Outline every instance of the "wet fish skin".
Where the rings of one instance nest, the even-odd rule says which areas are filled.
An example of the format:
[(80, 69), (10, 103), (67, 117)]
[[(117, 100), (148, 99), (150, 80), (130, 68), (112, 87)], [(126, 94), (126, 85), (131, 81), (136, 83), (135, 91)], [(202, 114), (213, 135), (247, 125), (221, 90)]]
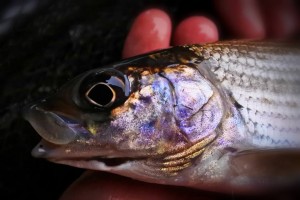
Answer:
[[(108, 171), (144, 181), (163, 184), (177, 185), (224, 192), (244, 192), (291, 184), (299, 179), (300, 137), (300, 88), (300, 49), (296, 46), (288, 46), (284, 44), (242, 41), (232, 41), (203, 45), (196, 45), (177, 47), (140, 56), (120, 62), (106, 68), (99, 68), (80, 75), (68, 83), (58, 93), (27, 109), (26, 117), (43, 138), (40, 144), (32, 151), (36, 157), (43, 157), (55, 162), (84, 168)], [(103, 83), (103, 75), (122, 82), (123, 93), (116, 96), (117, 102), (105, 108), (92, 105), (83, 96), (97, 83)], [(279, 158), (286, 161), (278, 165), (273, 165)], [(109, 164), (114, 159), (114, 165)]]
[[(262, 44), (254, 42), (248, 43), (241, 43), (237, 42), (236, 44), (229, 43), (225, 43), (218, 45), (213, 45), (206, 47), (199, 51), (199, 55), (208, 56), (207, 63), (209, 69), (214, 73), (215, 77), (221, 84), (221, 86), (231, 93), (232, 98), (242, 107), (239, 110), (249, 130), (251, 135), (255, 140), (255, 144), (263, 146), (299, 146), (300, 142), (299, 134), (300, 128), (299, 124), (300, 118), (300, 111), (299, 107), (300, 103), (300, 80), (299, 76), (300, 72), (300, 51), (295, 45), (294, 48), (286, 46), (280, 46), (279, 44), (269, 43)], [(283, 138), (281, 134), (285, 135)]]

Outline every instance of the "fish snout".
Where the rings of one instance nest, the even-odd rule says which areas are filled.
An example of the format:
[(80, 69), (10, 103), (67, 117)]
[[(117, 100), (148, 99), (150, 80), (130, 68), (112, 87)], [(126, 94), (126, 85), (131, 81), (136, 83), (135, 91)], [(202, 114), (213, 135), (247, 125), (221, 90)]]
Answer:
[(78, 130), (79, 123), (72, 119), (62, 115), (60, 115), (54, 112), (45, 110), (37, 105), (32, 105), (24, 109), (23, 113), (24, 117), (32, 126), (38, 133), (42, 138), (51, 143), (60, 145), (67, 144), (74, 141), (79, 131)]

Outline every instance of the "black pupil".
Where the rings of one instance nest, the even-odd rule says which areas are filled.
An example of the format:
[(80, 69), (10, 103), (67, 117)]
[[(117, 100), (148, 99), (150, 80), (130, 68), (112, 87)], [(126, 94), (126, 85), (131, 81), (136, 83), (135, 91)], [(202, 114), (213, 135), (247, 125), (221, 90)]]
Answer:
[(88, 96), (89, 98), (98, 104), (102, 106), (104, 106), (108, 104), (112, 101), (113, 97), (113, 93), (109, 87), (107, 85), (103, 84), (99, 84), (97, 85), (96, 85), (89, 91)]
[(95, 73), (92, 73), (86, 77), (81, 83), (79, 90), (80, 98), (85, 98), (81, 105), (88, 109), (100, 108), (105, 110), (110, 108), (111, 109), (116, 107), (122, 104), (127, 98), (129, 94), (129, 87), (127, 77), (112, 68), (111, 70), (108, 70)]

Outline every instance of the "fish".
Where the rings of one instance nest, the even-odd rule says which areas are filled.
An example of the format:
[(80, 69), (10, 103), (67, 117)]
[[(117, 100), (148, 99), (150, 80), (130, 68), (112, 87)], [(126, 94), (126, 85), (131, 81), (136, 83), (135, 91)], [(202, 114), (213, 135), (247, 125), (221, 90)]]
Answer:
[(284, 187), (299, 183), (300, 174), (300, 49), (298, 45), (279, 42), (264, 42), (263, 41), (225, 41), (201, 45), (197, 44), (174, 47), (134, 57), (103, 67), (93, 69), (77, 76), (68, 82), (52, 95), (32, 104), (24, 108), (24, 116), (43, 139), (32, 151), (33, 157), (44, 158), (53, 162), (81, 168), (111, 172), (145, 182), (182, 186), (218, 192), (252, 192)]

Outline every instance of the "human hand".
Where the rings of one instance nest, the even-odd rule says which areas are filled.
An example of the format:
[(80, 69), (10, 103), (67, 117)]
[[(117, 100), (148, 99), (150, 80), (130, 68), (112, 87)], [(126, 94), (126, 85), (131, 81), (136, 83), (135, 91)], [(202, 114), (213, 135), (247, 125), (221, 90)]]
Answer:
[[(183, 44), (216, 42), (221, 34), (217, 29), (215, 22), (203, 16), (195, 16), (187, 18), (177, 25), (175, 29), (172, 33), (172, 23), (169, 16), (164, 11), (157, 9), (150, 9), (141, 13), (135, 20), (125, 42), (123, 52), (123, 57), (125, 58), (155, 50)], [(288, 1), (280, 0), (275, 2), (266, 0), (261, 3), (257, 1), (237, 0), (228, 0), (226, 1), (215, 1), (215, 6), (225, 23), (231, 31), (234, 38), (260, 39), (267, 38), (286, 38), (292, 36), (297, 32), (297, 15), (292, 1)], [(96, 172), (88, 171), (68, 188), (62, 196), (60, 200), (77, 199), (146, 199), (219, 199), (225, 197), (218, 194), (179, 187), (159, 185), (141, 182), (128, 178), (102, 172)], [(173, 33), (173, 39), (171, 39)]]
[[(231, 34), (231, 38), (238, 39), (285, 39), (293, 37), (300, 30), (300, 22), (294, 1), (290, 0), (275, 0), (277, 1), (267, 0), (260, 1), (254, 0), (231, 0), (221, 1), (215, 0), (214, 3), (216, 9)], [(172, 23), (168, 14), (161, 10), (157, 9), (148, 9), (140, 14), (135, 20), (125, 41), (122, 56), (125, 58), (137, 55), (158, 49), (168, 48), (171, 44), (174, 46), (188, 44), (200, 44), (218, 41), (220, 34), (214, 21), (204, 16), (192, 16), (185, 19), (178, 24), (172, 33)], [(172, 35), (173, 34), (172, 42), (171, 40)]]

